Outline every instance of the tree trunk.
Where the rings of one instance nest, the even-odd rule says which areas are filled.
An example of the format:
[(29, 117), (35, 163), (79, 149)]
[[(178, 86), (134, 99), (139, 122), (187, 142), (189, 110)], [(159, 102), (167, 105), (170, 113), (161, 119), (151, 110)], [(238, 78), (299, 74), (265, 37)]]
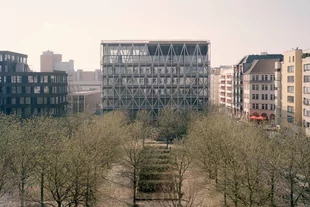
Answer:
[(182, 199), (183, 195), (182, 190), (182, 176), (179, 176), (178, 190), (177, 194), (178, 192), (178, 207), (182, 207)]
[(292, 207), (296, 206), (294, 204), (294, 177), (293, 179), (292, 175), (290, 175), (290, 206)]
[(22, 167), (21, 177), (20, 190), (20, 197), (21, 207), (24, 207), (25, 204), (24, 204), (25, 184), (25, 170), (23, 166)]
[(275, 206), (274, 199), (274, 192), (275, 184), (274, 175), (274, 171), (272, 171), (271, 174), (271, 185), (270, 200), (270, 206), (273, 207)]
[(136, 207), (137, 206), (136, 203), (136, 195), (137, 183), (136, 174), (136, 170), (134, 166), (133, 177), (133, 206)]
[(40, 206), (43, 207), (44, 207), (44, 166), (41, 173), (40, 191)]

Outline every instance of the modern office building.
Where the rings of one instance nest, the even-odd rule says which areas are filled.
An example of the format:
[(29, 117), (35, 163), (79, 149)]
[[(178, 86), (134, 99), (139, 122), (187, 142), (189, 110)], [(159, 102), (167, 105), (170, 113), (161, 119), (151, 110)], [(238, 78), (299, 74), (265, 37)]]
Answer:
[(6, 51), (0, 51), (0, 112), (6, 114), (16, 114), (25, 117), (29, 117), (33, 115), (44, 115), (48, 114), (57, 116), (65, 113), (66, 106), (67, 86), (67, 74), (61, 71), (45, 72), (31, 72), (27, 64), (27, 55)]
[(303, 125), (305, 128), (308, 135), (310, 135), (310, 50), (306, 50), (308, 51), (303, 51), (302, 60), (302, 68), (303, 84), (302, 88), (303, 92), (302, 109), (302, 119)]
[(268, 119), (275, 119), (275, 72), (274, 67), (275, 69), (275, 63), (280, 61), (280, 59), (258, 59), (260, 60), (255, 60), (249, 69), (243, 75), (243, 110), (247, 118), (251, 116), (262, 116)]
[(233, 79), (234, 79), (233, 83), (233, 87), (234, 91), (233, 100), (234, 114), (240, 117), (246, 117), (246, 115), (244, 112), (243, 107), (244, 109), (243, 102), (243, 74), (249, 70), (255, 60), (264, 59), (281, 59), (282, 62), (283, 56), (282, 54), (271, 54), (263, 53), (260, 55), (248, 55), (242, 58), (234, 67)]
[(228, 109), (232, 109), (233, 103), (233, 69), (231, 66), (230, 68), (226, 68), (221, 71), (220, 79), (219, 92), (219, 104), (228, 108)]
[(143, 109), (150, 110), (153, 116), (156, 117), (159, 110), (165, 106), (169, 105), (178, 109), (191, 109), (196, 110), (203, 109), (210, 101), (209, 89), (210, 85), (208, 80), (210, 72), (210, 41), (167, 41), (102, 41), (101, 46), (101, 63), (103, 74), (102, 98), (104, 111), (120, 109), (125, 109), (133, 113)]

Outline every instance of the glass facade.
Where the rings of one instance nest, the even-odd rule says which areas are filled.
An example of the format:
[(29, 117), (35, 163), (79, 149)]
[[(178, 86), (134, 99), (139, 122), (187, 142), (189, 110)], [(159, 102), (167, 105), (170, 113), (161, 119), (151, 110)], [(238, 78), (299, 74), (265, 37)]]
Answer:
[(181, 42), (170, 42), (166, 41), (154, 42), (150, 41), (148, 42), (129, 42), (125, 43), (111, 42), (102, 42), (101, 49), (101, 67), (103, 76), (102, 87), (102, 101), (104, 110), (110, 110), (123, 109), (135, 112), (142, 109), (148, 110), (152, 113), (153, 117), (157, 116), (158, 110), (169, 104), (176, 109), (192, 109), (197, 110), (202, 109), (209, 103), (209, 90), (210, 50), (210, 43), (206, 41), (197, 42), (193, 41)]

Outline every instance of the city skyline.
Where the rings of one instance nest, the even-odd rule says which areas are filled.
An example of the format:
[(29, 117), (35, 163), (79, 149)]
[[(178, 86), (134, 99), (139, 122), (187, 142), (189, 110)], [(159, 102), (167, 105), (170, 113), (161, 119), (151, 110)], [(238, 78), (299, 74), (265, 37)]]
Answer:
[(27, 54), (30, 67), (35, 71), (40, 71), (40, 56), (43, 51), (49, 50), (62, 54), (64, 60), (74, 59), (76, 69), (92, 70), (100, 68), (100, 44), (101, 40), (173, 39), (205, 39), (211, 41), (211, 67), (236, 64), (242, 56), (249, 54), (258, 54), (262, 52), (279, 53), (298, 47), (305, 50), (310, 48), (308, 21), (310, 14), (307, 10), (310, 5), (310, 1), (304, 0), (295, 1), (283, 0), (266, 1), (268, 0), (255, 1), (237, 0), (233, 2), (228, 0), (216, 1), (207, 0), (179, 1), (174, 0), (166, 1), (160, 0), (155, 2), (138, 0), (134, 1), (105, 1), (91, 0), (86, 3), (69, 0), (65, 1), (55, 0), (52, 5), (36, 0), (30, 0), (26, 2), (19, 0), (1, 2), (2, 10), (0, 14), (0, 18), (7, 20), (2, 22), (2, 28), (6, 28), (0, 40), (1, 50), (8, 50)]

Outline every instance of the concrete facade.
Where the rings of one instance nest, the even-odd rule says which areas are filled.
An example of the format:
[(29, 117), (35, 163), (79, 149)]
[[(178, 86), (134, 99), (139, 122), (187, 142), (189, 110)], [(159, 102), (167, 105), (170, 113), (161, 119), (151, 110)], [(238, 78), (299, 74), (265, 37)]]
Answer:
[(69, 107), (71, 113), (83, 113), (94, 114), (100, 108), (101, 102), (101, 94), (99, 90), (95, 91), (87, 91), (75, 92), (70, 95), (71, 96), (70, 100), (71, 100), (68, 106), (68, 109)]
[(232, 108), (233, 100), (233, 78), (233, 70), (232, 66), (231, 68), (222, 69), (220, 77), (219, 94), (219, 101), (220, 105), (225, 106), (230, 109)]
[(303, 78), (302, 86), (303, 94), (302, 92), (303, 97), (302, 104), (302, 119), (303, 125), (305, 128), (308, 134), (310, 134), (309, 131), (310, 133), (310, 50), (308, 51), (304, 51), (302, 61), (302, 74)]
[(282, 63), (281, 72), (281, 95), (282, 99), (281, 104), (281, 113), (280, 124), (285, 127), (290, 127), (291, 129), (294, 125), (301, 126), (302, 122), (302, 86), (303, 82), (302, 69), (302, 58), (303, 52), (300, 48), (284, 52), (284, 58)]

